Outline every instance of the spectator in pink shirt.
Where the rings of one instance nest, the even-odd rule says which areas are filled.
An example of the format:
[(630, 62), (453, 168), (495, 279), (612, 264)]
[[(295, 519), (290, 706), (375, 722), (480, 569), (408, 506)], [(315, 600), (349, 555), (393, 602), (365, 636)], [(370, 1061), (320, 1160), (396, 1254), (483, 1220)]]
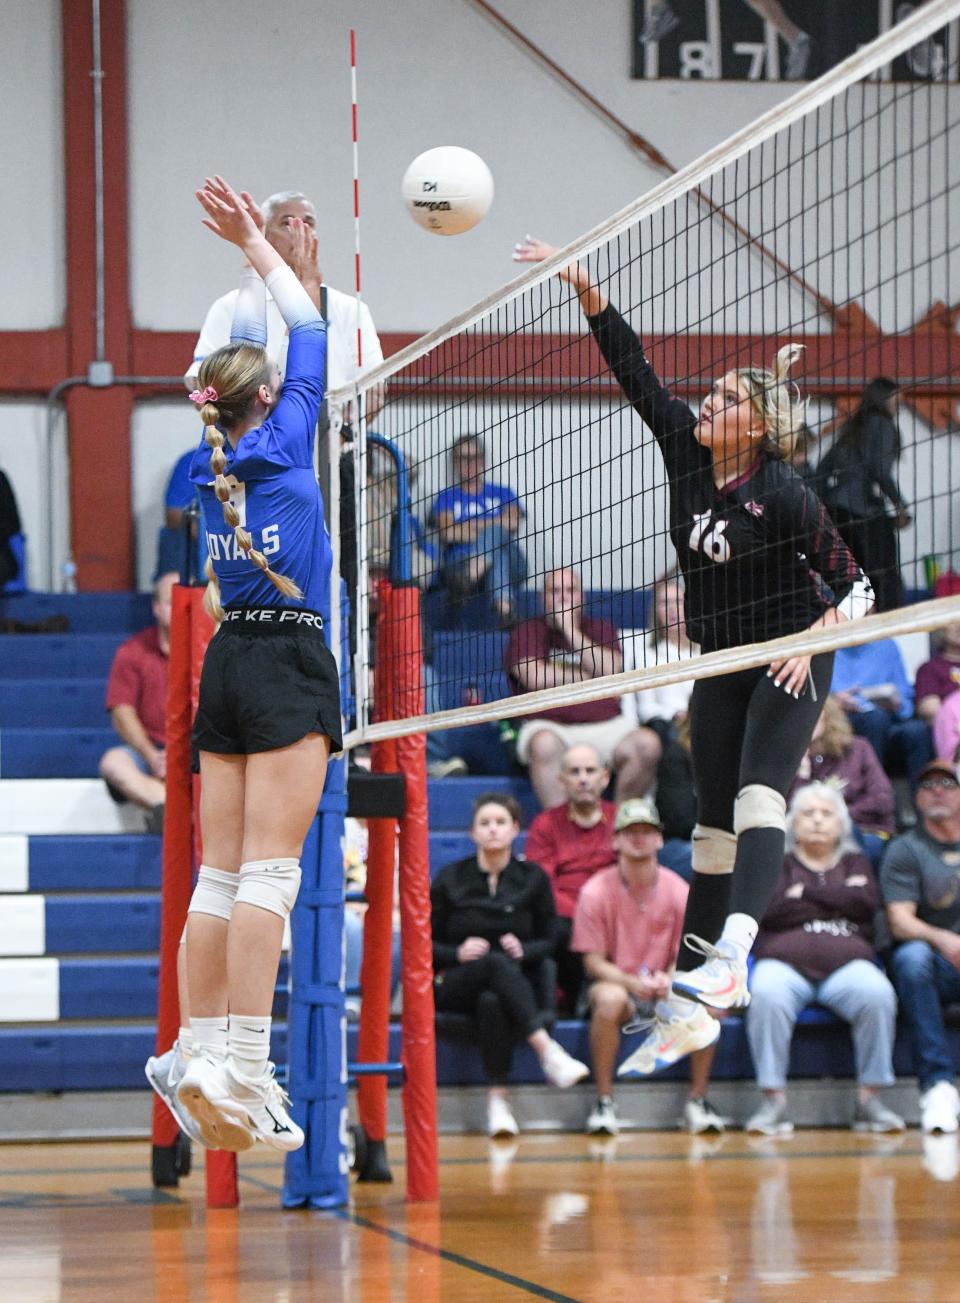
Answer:
[(956, 763), (960, 744), (960, 693), (954, 693), (947, 698), (940, 707), (933, 720), (933, 735), (936, 758)]
[[(592, 982), (589, 991), (591, 1049), (597, 1098), (586, 1124), (587, 1133), (616, 1135), (620, 1129), (613, 1098), (613, 1073), (623, 1028), (669, 995), (672, 971), (680, 943), (688, 886), (677, 874), (658, 864), (658, 853), (663, 845), (662, 824), (653, 802), (637, 797), (619, 805), (614, 824), (617, 864), (592, 876), (580, 891), (573, 928), (572, 948), (583, 954), (585, 975)], [(705, 1097), (720, 1025), (714, 1021), (717, 1030), (712, 1043), (691, 1055), (691, 1084), (683, 1122), (691, 1132), (722, 1131), (726, 1125)], [(621, 1065), (620, 1076), (632, 1076), (631, 1057)], [(698, 1006), (704, 1019), (710, 1017), (705, 1008)]]
[(567, 796), (565, 802), (537, 815), (530, 824), (525, 849), (526, 858), (544, 868), (551, 882), (556, 909), (558, 983), (564, 993), (566, 1008), (574, 1012), (583, 976), (582, 957), (570, 948), (576, 904), (583, 885), (598, 871), (609, 867), (616, 860), (613, 844), (614, 803), (602, 798), (610, 779), (610, 771), (603, 766), (595, 747), (577, 744), (565, 753), (559, 777)]

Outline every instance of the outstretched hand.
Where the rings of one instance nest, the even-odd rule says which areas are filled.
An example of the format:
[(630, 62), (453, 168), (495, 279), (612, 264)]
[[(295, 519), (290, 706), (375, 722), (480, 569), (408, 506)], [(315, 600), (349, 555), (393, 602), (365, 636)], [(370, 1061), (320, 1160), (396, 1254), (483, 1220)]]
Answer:
[[(515, 262), (528, 263), (539, 263), (550, 257), (557, 252), (556, 247), (529, 234), (515, 245), (512, 257)], [(559, 278), (579, 288), (581, 270), (578, 263), (574, 262), (556, 272)]]
[[(202, 221), (206, 227), (225, 241), (243, 247), (260, 234), (252, 212), (243, 198), (219, 175), (206, 179), (203, 189), (196, 191), (196, 196), (207, 215)], [(253, 209), (259, 212), (254, 203)]]
[(246, 191), (240, 191), (240, 197), (244, 204), (259, 232), (263, 234), (265, 230), (265, 221), (260, 207), (250, 193)]
[(309, 290), (320, 285), (321, 277), (318, 261), (318, 240), (314, 231), (301, 219), (291, 218), (288, 226), (292, 245), (290, 264), (299, 281)]

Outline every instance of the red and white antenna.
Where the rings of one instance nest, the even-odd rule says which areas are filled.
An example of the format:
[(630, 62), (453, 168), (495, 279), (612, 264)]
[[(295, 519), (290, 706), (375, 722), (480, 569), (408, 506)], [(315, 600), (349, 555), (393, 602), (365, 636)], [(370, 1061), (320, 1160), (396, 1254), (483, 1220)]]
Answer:
[(353, 172), (355, 250), (355, 282), (357, 313), (357, 370), (362, 366), (361, 317), (361, 274), (360, 249), (359, 192), (358, 149), (357, 80), (356, 71), (356, 38), (355, 29), (350, 29), (350, 38), (352, 110)]

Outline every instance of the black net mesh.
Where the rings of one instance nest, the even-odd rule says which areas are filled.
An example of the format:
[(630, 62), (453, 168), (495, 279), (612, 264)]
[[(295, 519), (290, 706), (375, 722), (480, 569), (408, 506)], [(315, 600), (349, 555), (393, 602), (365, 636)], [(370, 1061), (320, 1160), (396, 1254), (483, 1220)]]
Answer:
[[(958, 427), (957, 316), (960, 311), (960, 96), (956, 64), (946, 61), (935, 79), (893, 82), (880, 69), (799, 114), (784, 105), (784, 122), (759, 143), (611, 226), (609, 237), (585, 241), (576, 261), (606, 309), (588, 319), (575, 287), (555, 274), (514, 288), (388, 376), (386, 404), (369, 420), (357, 471), (361, 567), (356, 600), (358, 664), (374, 664), (378, 581), (385, 576), (421, 587), (428, 713), (502, 700), (501, 717), (518, 713), (518, 693), (566, 685), (575, 698), (591, 695), (591, 679), (680, 657), (729, 647), (794, 633), (852, 593), (847, 613), (861, 615), (847, 548), (871, 584), (879, 611), (893, 611), (950, 589), (960, 547), (954, 455)], [(752, 393), (754, 415), (777, 395), (769, 377), (743, 377), (745, 368), (771, 368), (776, 352), (791, 341), (805, 346), (790, 372), (791, 419), (753, 423), (779, 436), (779, 470), (769, 436), (750, 459), (726, 462), (722, 487), (701, 454), (713, 436), (696, 419), (706, 403), (711, 428), (728, 421), (736, 397)], [(370, 719), (375, 683), (364, 667), (359, 677), (359, 725)], [(403, 477), (409, 486), (409, 518), (403, 510)], [(739, 396), (723, 396), (740, 379)]]

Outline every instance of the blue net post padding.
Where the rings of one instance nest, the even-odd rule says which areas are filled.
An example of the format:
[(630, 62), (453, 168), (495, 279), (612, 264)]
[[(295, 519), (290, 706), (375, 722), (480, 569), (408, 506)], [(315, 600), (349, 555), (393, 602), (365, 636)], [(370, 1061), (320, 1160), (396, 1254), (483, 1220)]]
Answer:
[(283, 1207), (335, 1208), (348, 1203), (348, 1167), (345, 1140), (347, 1082), (345, 1068), (343, 969), (343, 827), (347, 801), (345, 761), (331, 760), (324, 795), (303, 849), (301, 890), (292, 917), (291, 989), (288, 1020), (289, 1093), (293, 1102), (293, 1115), (306, 1133), (305, 1146), (287, 1156), (281, 1200)]
[[(348, 1203), (346, 1028), (344, 1001), (344, 882), (343, 837), (347, 803), (346, 760), (343, 756), (329, 762), (323, 797), (303, 848), (301, 888), (291, 918), (291, 987), (288, 1018), (288, 1091), (293, 1104), (293, 1116), (306, 1132), (304, 1147), (286, 1156), (281, 1205), (286, 1208), (334, 1209)], [(341, 667), (350, 663), (345, 637), (348, 626), (344, 586), (341, 581), (342, 637)]]

